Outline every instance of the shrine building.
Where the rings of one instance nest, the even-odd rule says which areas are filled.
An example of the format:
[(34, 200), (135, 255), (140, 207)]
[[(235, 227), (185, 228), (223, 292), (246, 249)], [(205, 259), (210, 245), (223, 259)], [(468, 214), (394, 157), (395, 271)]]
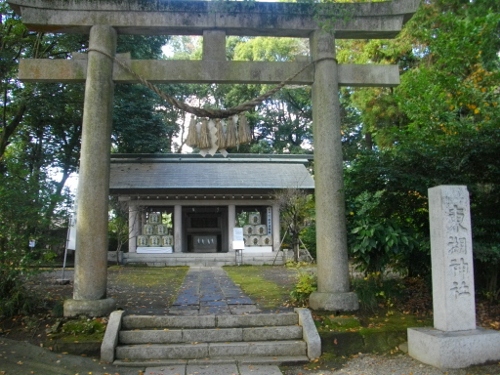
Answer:
[(314, 193), (314, 181), (307, 168), (313, 157), (309, 155), (230, 154), (226, 157), (219, 155), (203, 157), (197, 154), (113, 154), (111, 158), (110, 181), (110, 194), (117, 197), (124, 206), (128, 206), (129, 218), (129, 247), (122, 260), (125, 264), (145, 264), (163, 266), (196, 264), (213, 265), (235, 264), (234, 228), (242, 228), (244, 237), (243, 264), (282, 264), (283, 256), (277, 256), (281, 243), (279, 203), (275, 194), (286, 189), (297, 189), (310, 193)]

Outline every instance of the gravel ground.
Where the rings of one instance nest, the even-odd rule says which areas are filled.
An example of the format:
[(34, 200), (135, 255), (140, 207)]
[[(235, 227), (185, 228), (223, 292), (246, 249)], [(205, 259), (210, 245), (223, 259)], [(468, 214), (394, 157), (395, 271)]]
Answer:
[(361, 354), (349, 360), (341, 369), (335, 370), (306, 370), (293, 367), (284, 370), (284, 375), (382, 375), (500, 375), (500, 363), (495, 365), (490, 365), (476, 366), (465, 369), (443, 370), (427, 365), (413, 359), (407, 355), (388, 356), (378, 355)]

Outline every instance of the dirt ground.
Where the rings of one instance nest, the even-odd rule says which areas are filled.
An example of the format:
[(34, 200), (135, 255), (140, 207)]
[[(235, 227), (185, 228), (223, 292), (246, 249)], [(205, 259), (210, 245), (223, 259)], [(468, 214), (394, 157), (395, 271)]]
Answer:
[[(117, 301), (117, 307), (133, 314), (164, 314), (174, 300), (187, 268), (159, 268), (137, 267), (123, 267), (111, 266), (108, 270), (108, 296)], [(73, 269), (67, 269), (63, 276), (61, 270), (46, 271), (26, 282), (27, 288), (44, 301), (44, 309), (37, 314), (29, 316), (17, 316), (10, 319), (0, 320), (0, 335), (10, 339), (25, 341), (38, 345), (48, 342), (47, 331), (56, 321), (62, 317), (64, 300), (72, 298), (73, 287), (72, 283), (73, 275)], [(255, 270), (264, 278), (290, 290), (296, 282), (297, 270), (278, 266), (276, 267), (256, 267)], [(493, 305), (478, 301), (477, 306), (478, 325), (485, 328), (500, 330), (500, 304)], [(63, 277), (70, 281), (66, 285), (56, 281)]]
[[(121, 267), (113, 266), (108, 269), (108, 296), (116, 300), (118, 309), (122, 309), (131, 314), (165, 314), (174, 300), (187, 268), (159, 268), (137, 267)], [(26, 284), (27, 288), (35, 293), (38, 297), (43, 298), (45, 309), (34, 315), (28, 316), (18, 316), (0, 321), (0, 335), (9, 339), (29, 342), (38, 346), (45, 345), (49, 340), (50, 328), (62, 317), (64, 300), (72, 298), (73, 288), (73, 269), (65, 269), (64, 278), (70, 281), (66, 284), (62, 284), (56, 280), (63, 278), (62, 270), (47, 271), (30, 279)], [(263, 277), (282, 286), (292, 287), (295, 282), (296, 271), (287, 269), (283, 267), (256, 267)], [(148, 277), (158, 280), (158, 282), (148, 281)], [(161, 278), (161, 273), (165, 273), (165, 278)]]
[[(183, 279), (186, 268), (176, 268), (118, 267), (114, 266), (108, 269), (108, 296), (116, 300), (118, 307), (135, 314), (161, 314), (165, 313), (177, 294), (178, 289)], [(61, 270), (45, 272), (28, 281), (26, 286), (45, 301), (45, 308), (37, 314), (26, 316), (18, 316), (0, 321), (0, 337), (50, 348), (50, 329), (62, 315), (63, 300), (72, 298), (73, 283), (62, 284), (56, 281), (62, 278)], [(302, 366), (294, 366), (281, 368), (286, 375), (348, 374), (383, 375), (392, 373), (421, 375), (447, 374), (466, 375), (500, 374), (499, 366), (482, 366), (462, 372), (442, 372), (425, 367), (404, 355), (397, 359), (392, 357), (363, 355), (358, 358), (321, 359), (318, 363)], [(290, 289), (295, 285), (297, 270), (280, 267), (256, 267), (255, 269), (263, 278)], [(499, 329), (500, 306), (491, 307), (479, 303), (477, 312), (479, 324), (487, 328)], [(65, 278), (72, 280), (74, 272), (70, 269), (65, 272)], [(389, 364), (394, 367), (390, 370), (386, 368)], [(374, 372), (366, 371), (371, 367)]]

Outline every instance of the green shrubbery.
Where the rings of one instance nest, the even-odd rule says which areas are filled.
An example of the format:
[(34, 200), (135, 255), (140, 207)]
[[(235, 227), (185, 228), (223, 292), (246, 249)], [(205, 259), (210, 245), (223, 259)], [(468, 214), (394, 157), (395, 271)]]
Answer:
[(294, 306), (298, 306), (302, 307), (308, 305), (308, 301), (310, 294), (317, 290), (317, 278), (315, 274), (311, 272), (303, 271), (299, 270), (299, 274), (298, 279), (296, 284), (290, 293), (291, 302)]
[(22, 272), (17, 269), (10, 268), (1, 263), (0, 264), (0, 317), (10, 317), (18, 313), (28, 314), (34, 312), (39, 306), (40, 300), (25, 288), (23, 279)]
[(376, 314), (380, 312), (394, 310), (415, 315), (425, 315), (432, 311), (432, 302), (431, 285), (430, 281), (420, 277), (390, 278), (385, 278), (379, 273), (371, 273), (363, 278), (354, 279), (352, 283), (352, 288), (356, 293), (359, 299), (361, 312), (371, 314)]
[[(390, 278), (384, 278), (380, 272), (368, 273), (364, 278), (357, 278), (352, 281), (352, 288), (359, 298), (361, 312), (368, 314), (376, 314), (393, 310), (416, 315), (426, 315), (432, 310), (432, 298), (430, 281), (420, 277)], [(317, 277), (313, 270), (301, 267), (301, 264), (294, 264), (298, 271), (297, 281), (290, 294), (292, 306), (307, 306), (310, 294), (317, 290)]]

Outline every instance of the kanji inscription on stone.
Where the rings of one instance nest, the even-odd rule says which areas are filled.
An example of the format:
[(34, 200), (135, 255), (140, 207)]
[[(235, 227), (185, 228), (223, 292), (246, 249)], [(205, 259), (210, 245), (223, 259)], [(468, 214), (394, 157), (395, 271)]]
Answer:
[(440, 186), (429, 189), (429, 209), (431, 236), (431, 249), (433, 284), (434, 324), (435, 328), (445, 331), (456, 331), (476, 329), (474, 290), (471, 225), (469, 195), (466, 186)]

